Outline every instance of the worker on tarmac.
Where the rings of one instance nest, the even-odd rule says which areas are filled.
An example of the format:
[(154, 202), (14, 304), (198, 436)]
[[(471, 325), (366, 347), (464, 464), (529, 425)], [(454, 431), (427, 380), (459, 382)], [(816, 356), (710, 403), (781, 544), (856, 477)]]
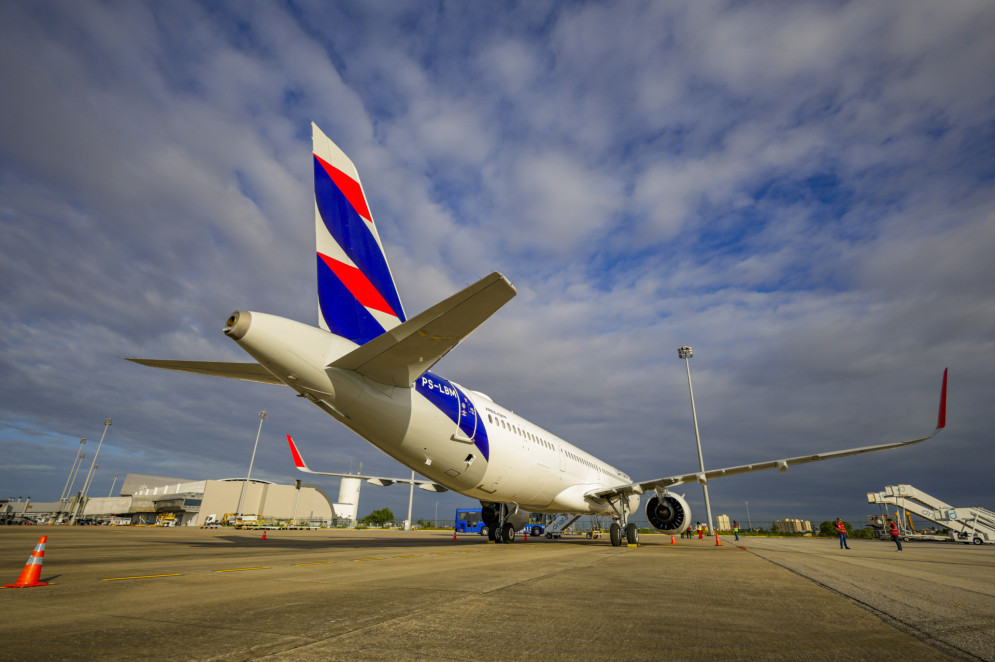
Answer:
[(897, 523), (890, 518), (887, 518), (888, 529), (892, 539), (897, 545), (897, 551), (902, 551), (902, 546), (900, 536), (900, 531)]
[(733, 520), (733, 531), (735, 536), (735, 540), (738, 541), (739, 539), (739, 528), (738, 521)]
[(838, 517), (834, 524), (835, 527), (838, 532), (840, 540), (840, 545), (841, 549), (849, 549), (847, 542), (847, 535), (845, 525), (839, 517)]

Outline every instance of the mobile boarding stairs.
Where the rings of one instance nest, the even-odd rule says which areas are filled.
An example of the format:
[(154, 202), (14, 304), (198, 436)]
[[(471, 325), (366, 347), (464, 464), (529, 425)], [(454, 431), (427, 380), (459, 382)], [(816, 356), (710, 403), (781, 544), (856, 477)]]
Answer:
[(910, 485), (886, 486), (883, 492), (867, 493), (868, 503), (872, 503), (892, 505), (949, 529), (951, 533), (951, 539), (957, 542), (980, 544), (995, 544), (995, 512), (979, 507), (966, 507), (956, 508)]

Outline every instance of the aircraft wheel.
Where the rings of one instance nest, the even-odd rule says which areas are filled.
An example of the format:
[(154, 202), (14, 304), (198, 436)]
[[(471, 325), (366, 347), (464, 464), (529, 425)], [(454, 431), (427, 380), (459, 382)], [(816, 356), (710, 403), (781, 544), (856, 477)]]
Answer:
[(503, 542), (508, 543), (513, 543), (515, 539), (516, 533), (515, 528), (509, 523), (504, 524), (503, 537)]
[(638, 529), (635, 523), (628, 523), (625, 529), (625, 533), (626, 541), (630, 544), (638, 544)]
[(610, 538), (612, 546), (621, 546), (622, 542), (622, 528), (618, 522), (612, 522), (610, 529)]
[(488, 531), (487, 535), (489, 541), (500, 542), (500, 537), (497, 533), (496, 527), (488, 527)]

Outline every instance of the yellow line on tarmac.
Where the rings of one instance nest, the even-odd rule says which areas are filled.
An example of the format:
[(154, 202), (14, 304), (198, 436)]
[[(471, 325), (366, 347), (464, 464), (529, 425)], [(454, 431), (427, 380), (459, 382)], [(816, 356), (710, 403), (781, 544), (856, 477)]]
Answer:
[(401, 555), (394, 558), (412, 558), (422, 556), (419, 554), (414, 554), (412, 555)]
[(267, 565), (266, 567), (257, 567), (243, 568), (231, 569), (215, 570), (215, 572), (228, 572), (245, 571), (249, 570), (270, 569)]
[(323, 562), (319, 562), (301, 563), (297, 563), (293, 565), (300, 566), (316, 565), (325, 564), (331, 564), (336, 562), (334, 561), (327, 561)]
[(157, 575), (137, 576), (126, 577), (108, 578), (102, 578), (101, 581), (131, 580), (132, 579), (157, 578), (165, 577), (182, 576), (182, 573), (173, 573), (169, 574), (161, 574)]
[(380, 560), (384, 560), (383, 557), (377, 557), (373, 558), (369, 558), (353, 559), (353, 561), (365, 561)]

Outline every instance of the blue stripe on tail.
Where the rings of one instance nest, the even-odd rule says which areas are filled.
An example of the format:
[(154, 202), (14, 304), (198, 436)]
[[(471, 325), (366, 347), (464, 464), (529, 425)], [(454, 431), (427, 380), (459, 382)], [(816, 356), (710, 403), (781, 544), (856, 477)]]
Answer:
[[(315, 200), (324, 225), (343, 250), (373, 285), (396, 314), (400, 322), (405, 321), (405, 316), (384, 255), (365, 220), (358, 213), (332, 180), (315, 155), (314, 165)], [(336, 305), (327, 303), (321, 288), (322, 272), (319, 264), (319, 299), (323, 314), (326, 307), (334, 309)], [(332, 289), (325, 287), (325, 292), (332, 295)]]

